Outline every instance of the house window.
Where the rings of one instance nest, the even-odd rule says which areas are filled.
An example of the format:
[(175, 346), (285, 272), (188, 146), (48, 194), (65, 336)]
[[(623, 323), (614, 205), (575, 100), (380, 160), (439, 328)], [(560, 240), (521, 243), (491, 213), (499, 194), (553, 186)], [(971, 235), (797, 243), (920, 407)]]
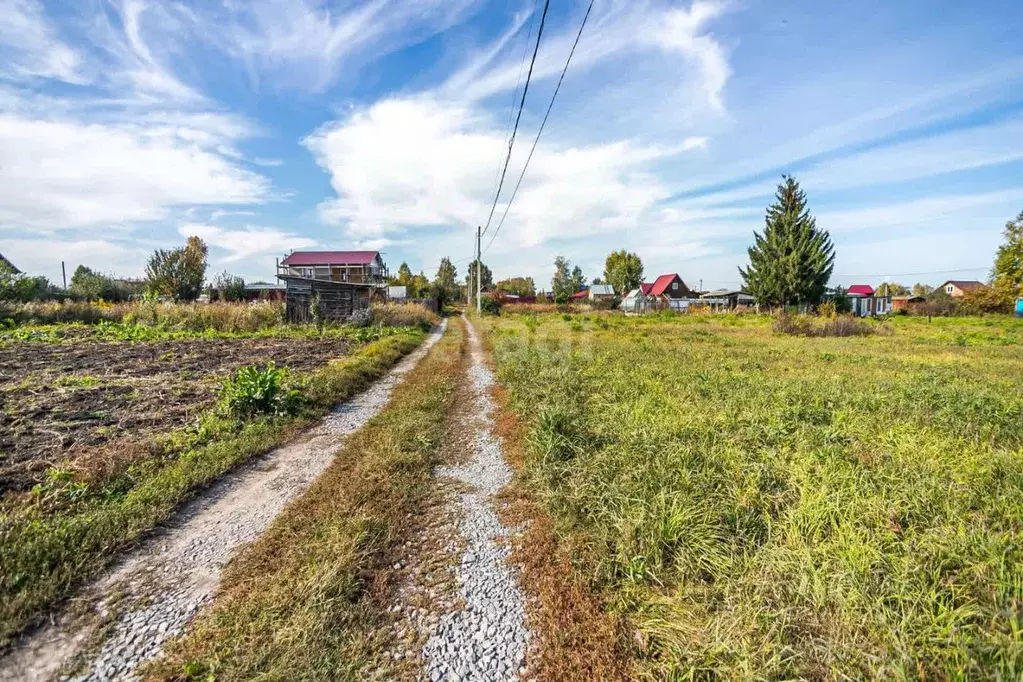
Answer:
[(954, 286), (952, 285), (948, 285), (946, 288), (946, 292), (950, 294), (953, 293), (954, 289)]
[(672, 290), (677, 290), (678, 288), (678, 282), (676, 281), (672, 283)]

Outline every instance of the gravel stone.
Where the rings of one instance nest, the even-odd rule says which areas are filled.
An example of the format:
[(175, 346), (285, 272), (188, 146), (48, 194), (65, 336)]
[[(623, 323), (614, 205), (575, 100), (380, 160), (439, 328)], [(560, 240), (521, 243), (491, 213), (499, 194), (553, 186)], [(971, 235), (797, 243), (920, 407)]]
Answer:
[[(464, 680), (507, 680), (514, 676), (508, 673), (522, 667), (530, 637), (526, 624), (524, 599), (516, 581), (516, 571), (506, 562), (511, 548), (502, 540), (511, 534), (498, 518), (491, 502), (491, 497), (510, 482), (512, 473), (502, 456), (500, 441), (492, 434), (494, 405), (488, 392), (495, 382), (492, 372), (486, 366), (480, 341), (471, 323), (466, 320), (471, 351), (469, 381), (476, 408), (467, 423), (472, 432), (471, 445), (472, 457), (465, 465), (438, 469), (437, 475), (450, 477), (464, 484), (465, 491), (456, 498), (460, 508), (458, 531), (465, 544), (461, 560), (454, 565), (459, 595), (463, 604), (458, 610), (447, 610), (439, 615), (439, 626), (423, 646), (424, 676), (435, 682), (448, 670), (457, 670), (458, 678)], [(497, 643), (503, 643), (505, 650), (500, 654)]]
[[(160, 533), (132, 552), (107, 576), (83, 591), (83, 598), (92, 603), (94, 613), (119, 612), (101, 649), (81, 668), (84, 672), (66, 679), (81, 682), (132, 679), (137, 666), (159, 655), (166, 640), (183, 632), (191, 619), (210, 600), (219, 581), (220, 571), (237, 548), (258, 538), (287, 503), (304, 491), (331, 462), (343, 438), (361, 427), (385, 406), (393, 390), (441, 337), (446, 326), (446, 320), (422, 344), (364, 392), (335, 409), (321, 424), (298, 439), (225, 475), (198, 498), (181, 509)], [(57, 623), (32, 634), (0, 662), (0, 680), (53, 680), (59, 670), (87, 645), (95, 626), (84, 627), (68, 612)], [(123, 598), (114, 608), (109, 599), (118, 594)]]

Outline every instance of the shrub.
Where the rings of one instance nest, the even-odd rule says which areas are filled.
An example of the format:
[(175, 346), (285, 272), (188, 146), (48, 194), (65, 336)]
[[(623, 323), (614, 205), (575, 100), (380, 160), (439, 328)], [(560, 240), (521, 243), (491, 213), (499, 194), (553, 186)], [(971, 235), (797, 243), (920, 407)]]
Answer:
[(286, 368), (279, 368), (271, 361), (265, 367), (247, 366), (238, 369), (234, 375), (226, 380), (221, 390), (221, 406), (223, 411), (232, 416), (245, 419), (258, 415), (287, 415), (295, 413), (304, 401), (302, 389), (292, 382)]
[(499, 314), (501, 307), (501, 305), (497, 299), (488, 295), (481, 296), (480, 303), (481, 311), (490, 314)]
[(849, 316), (837, 316), (820, 323), (813, 317), (805, 315), (794, 315), (784, 312), (775, 317), (772, 324), (772, 328), (775, 332), (795, 336), (820, 337), (836, 337), (865, 336), (880, 333), (891, 333), (888, 328), (879, 324)]

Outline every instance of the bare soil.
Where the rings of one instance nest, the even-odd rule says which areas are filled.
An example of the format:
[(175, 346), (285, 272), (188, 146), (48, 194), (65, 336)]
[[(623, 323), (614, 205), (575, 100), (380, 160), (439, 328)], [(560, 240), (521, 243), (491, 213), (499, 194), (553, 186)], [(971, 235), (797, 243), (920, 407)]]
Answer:
[(240, 366), (272, 362), (297, 372), (308, 371), (349, 353), (353, 342), (343, 338), (256, 338), (146, 342), (101, 342), (84, 340), (67, 343), (12, 342), (0, 345), (0, 496), (29, 489), (41, 481), (48, 468), (99, 450), (140, 448), (155, 435), (185, 426), (213, 403), (222, 380)]

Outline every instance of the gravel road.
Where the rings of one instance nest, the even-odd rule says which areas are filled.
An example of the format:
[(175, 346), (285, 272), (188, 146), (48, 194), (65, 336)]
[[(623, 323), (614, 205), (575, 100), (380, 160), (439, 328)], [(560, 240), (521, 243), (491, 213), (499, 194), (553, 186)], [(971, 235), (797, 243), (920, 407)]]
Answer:
[[(241, 467), (219, 480), (198, 498), (182, 508), (173, 519), (130, 554), (105, 577), (84, 590), (75, 602), (88, 604), (107, 622), (100, 651), (90, 651), (81, 665), (76, 665), (76, 676), (61, 679), (88, 681), (130, 679), (138, 665), (160, 654), (164, 641), (181, 633), (196, 612), (211, 599), (218, 583), (221, 569), (239, 546), (255, 540), (287, 503), (303, 492), (330, 463), (343, 437), (358, 429), (383, 408), (394, 388), (438, 340), (446, 328), (445, 324), (368, 390), (336, 409), (318, 426), (304, 433), (299, 439)], [(33, 634), (0, 663), (0, 680), (42, 680), (55, 678), (63, 666), (84, 653), (97, 634), (94, 618), (87, 626), (68, 612), (55, 623)]]
[(469, 373), (471, 399), (476, 407), (464, 421), (470, 436), (471, 458), (463, 465), (437, 470), (437, 476), (453, 478), (464, 485), (456, 503), (460, 506), (458, 532), (464, 544), (462, 556), (455, 566), (457, 589), (461, 604), (440, 614), (429, 626), (429, 635), (422, 652), (425, 664), (423, 676), (432, 682), (443, 680), (516, 680), (525, 670), (523, 666), (530, 635), (526, 625), (524, 598), (517, 584), (515, 571), (506, 561), (511, 550), (506, 541), (511, 531), (500, 523), (492, 505), (491, 497), (510, 482), (512, 472), (503, 459), (500, 442), (493, 434), (493, 403), (488, 393), (495, 379), (484, 362), (483, 350), (476, 332), (467, 320), (471, 357)]

